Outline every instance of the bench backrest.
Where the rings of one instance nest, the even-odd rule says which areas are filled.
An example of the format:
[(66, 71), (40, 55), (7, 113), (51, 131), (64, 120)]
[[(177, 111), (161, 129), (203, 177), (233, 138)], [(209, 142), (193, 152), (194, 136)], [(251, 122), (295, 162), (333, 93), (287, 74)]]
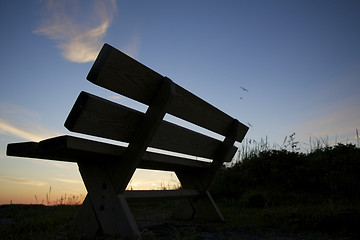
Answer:
[[(160, 86), (164, 77), (109, 45), (105, 43), (87, 77), (93, 83), (145, 104), (150, 105)], [(78, 98), (65, 123), (65, 127), (72, 131), (126, 142), (130, 142), (135, 131), (144, 114), (140, 112), (121, 105), (84, 92), (82, 92)], [(231, 135), (234, 140), (241, 142), (249, 128), (236, 120), (173, 82), (174, 91), (172, 98), (167, 107), (167, 113), (197, 125), (226, 137)], [(163, 120), (149, 145), (150, 147), (212, 159), (214, 158), (222, 142), (218, 140)], [(223, 157), (223, 161), (230, 161), (237, 149), (233, 147)]]

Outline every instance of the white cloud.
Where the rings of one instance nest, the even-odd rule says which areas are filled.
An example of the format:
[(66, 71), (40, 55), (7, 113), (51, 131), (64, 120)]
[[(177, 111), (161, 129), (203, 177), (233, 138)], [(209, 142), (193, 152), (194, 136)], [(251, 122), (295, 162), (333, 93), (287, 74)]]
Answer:
[[(44, 16), (38, 28), (34, 32), (34, 33), (46, 36), (50, 39), (55, 40), (57, 47), (61, 49), (63, 57), (69, 61), (81, 63), (95, 60), (100, 49), (103, 43), (103, 39), (111, 23), (113, 18), (117, 11), (116, 2), (115, 0), (106, 0), (102, 1), (98, 0), (92, 2), (93, 6), (91, 11), (87, 11), (87, 7), (92, 4), (87, 1), (80, 2), (87, 5), (79, 7), (79, 2), (80, 1), (52, 0), (48, 0), (46, 3)], [(87, 16), (81, 23), (79, 20), (83, 16)], [(79, 11), (75, 11), (80, 8), (81, 12), (81, 16)]]

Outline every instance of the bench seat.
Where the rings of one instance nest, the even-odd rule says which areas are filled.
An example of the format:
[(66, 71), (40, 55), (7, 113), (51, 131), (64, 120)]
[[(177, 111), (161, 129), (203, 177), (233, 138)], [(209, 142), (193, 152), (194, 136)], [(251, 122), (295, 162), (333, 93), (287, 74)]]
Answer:
[[(126, 147), (71, 136), (66, 135), (48, 139), (38, 142), (25, 142), (8, 144), (7, 151), (8, 156), (26, 157), (61, 161), (72, 162), (78, 162), (99, 161), (104, 162), (121, 161), (121, 157), (126, 152)], [(197, 168), (201, 169), (210, 167), (211, 163), (203, 161), (189, 159), (181, 157), (173, 156), (147, 151), (140, 162), (138, 168), (169, 171), (180, 170), (192, 168)]]

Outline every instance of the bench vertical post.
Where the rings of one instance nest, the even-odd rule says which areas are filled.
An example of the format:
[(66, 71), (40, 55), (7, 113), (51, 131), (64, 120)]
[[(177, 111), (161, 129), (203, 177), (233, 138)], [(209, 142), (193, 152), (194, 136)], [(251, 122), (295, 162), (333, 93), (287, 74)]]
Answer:
[(237, 131), (240, 124), (238, 120), (234, 120), (227, 132), (225, 139), (216, 152), (212, 164), (208, 169), (195, 172), (181, 171), (175, 171), (183, 187), (197, 189), (202, 193), (198, 198), (192, 199), (181, 200), (173, 213), (172, 217), (179, 219), (192, 219), (196, 213), (196, 217), (211, 220), (216, 220), (225, 221), (222, 215), (211, 196), (208, 190), (217, 172), (222, 166), (229, 156), (229, 152), (236, 140)]
[[(93, 235), (100, 230), (105, 234), (126, 236), (129, 237), (139, 236), (139, 232), (133, 216), (128, 206), (123, 193), (138, 165), (152, 138), (162, 121), (166, 113), (166, 109), (174, 93), (173, 83), (169, 78), (164, 78), (161, 84), (137, 129), (121, 161), (113, 162), (110, 164), (102, 164), (100, 159), (97, 163), (92, 162), (88, 163), (78, 163), (80, 173), (88, 191), (83, 208), (81, 208), (79, 215), (87, 217), (78, 217), (76, 222), (77, 230), (87, 235)], [(92, 224), (91, 228), (86, 227), (88, 223)], [(86, 210), (94, 214), (85, 214)]]
[(164, 77), (162, 83), (159, 88), (155, 93), (153, 100), (149, 106), (143, 118), (127, 148), (125, 155), (123, 157), (123, 161), (119, 161), (115, 166), (111, 166), (112, 171), (111, 175), (118, 193), (123, 193), (132, 177), (151, 140), (161, 123), (166, 113), (167, 107), (174, 94), (174, 83), (168, 78)]
[(226, 135), (225, 138), (220, 146), (217, 150), (215, 154), (215, 156), (210, 167), (207, 171), (207, 175), (205, 179), (203, 184), (206, 186), (203, 186), (207, 189), (209, 188), (216, 174), (223, 165), (223, 163), (227, 161), (228, 159), (226, 158), (231, 158), (234, 156), (231, 154), (229, 154), (236, 140), (238, 131), (240, 124), (239, 120), (234, 119), (233, 123), (229, 127)]
[(89, 198), (89, 195), (87, 195), (84, 200), (72, 224), (72, 230), (73, 232), (85, 234), (89, 236), (94, 236), (98, 234), (100, 229), (99, 225), (100, 226), (98, 221), (92, 208), (92, 205)]
[[(99, 224), (103, 233), (113, 235), (120, 235), (128, 237), (131, 237), (140, 235), (134, 218), (123, 196), (116, 194), (115, 189), (110, 178), (107, 170), (107, 166), (100, 162), (90, 162), (86, 163), (78, 163), (80, 172), (88, 192), (89, 199)], [(90, 230), (94, 232), (94, 229)]]

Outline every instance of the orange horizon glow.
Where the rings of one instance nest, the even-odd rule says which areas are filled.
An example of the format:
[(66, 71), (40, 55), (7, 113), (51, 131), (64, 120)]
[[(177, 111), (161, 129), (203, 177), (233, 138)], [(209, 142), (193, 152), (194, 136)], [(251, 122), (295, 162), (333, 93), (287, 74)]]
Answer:
[[(7, 179), (2, 178), (0, 181), (4, 182), (7, 181), (6, 184), (0, 184), (0, 192), (2, 193), (0, 199), (0, 205), (17, 204), (41, 204), (49, 206), (63, 204), (72, 205), (77, 204), (81, 204), (86, 196), (87, 192), (83, 182), (81, 180), (61, 179), (61, 185), (59, 182), (56, 184), (38, 181), (33, 181), (22, 179), (13, 178)], [(132, 179), (127, 186), (127, 190), (149, 190), (174, 189), (179, 188), (180, 184), (175, 174), (170, 172), (145, 170), (141, 169), (136, 171)], [(146, 178), (140, 178), (144, 174), (144, 170), (150, 177)], [(158, 178), (151, 178), (152, 174), (159, 175), (161, 176)]]

